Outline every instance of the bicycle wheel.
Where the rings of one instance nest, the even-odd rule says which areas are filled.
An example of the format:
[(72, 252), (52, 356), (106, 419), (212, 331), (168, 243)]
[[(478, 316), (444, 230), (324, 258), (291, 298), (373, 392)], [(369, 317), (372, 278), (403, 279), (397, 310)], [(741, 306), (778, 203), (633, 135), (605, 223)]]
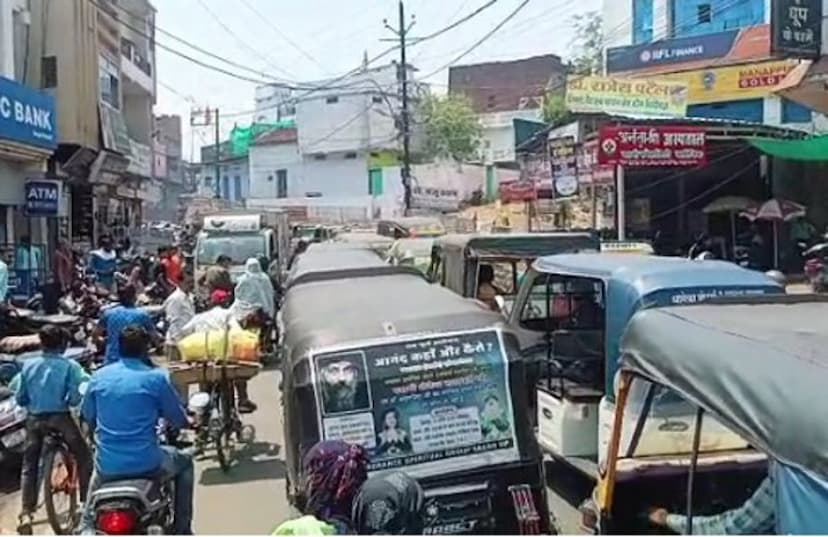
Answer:
[(219, 426), (214, 439), (219, 465), (224, 472), (229, 472), (232, 466), (235, 448), (234, 432), (235, 434), (234, 403), (234, 393), (232, 384), (226, 381), (221, 383), (218, 400), (219, 408)]
[(79, 491), (78, 468), (74, 457), (65, 446), (58, 444), (48, 449), (44, 455), (43, 466), (43, 485), (44, 501), (48, 520), (53, 531), (59, 535), (71, 535), (76, 526), (79, 500)]

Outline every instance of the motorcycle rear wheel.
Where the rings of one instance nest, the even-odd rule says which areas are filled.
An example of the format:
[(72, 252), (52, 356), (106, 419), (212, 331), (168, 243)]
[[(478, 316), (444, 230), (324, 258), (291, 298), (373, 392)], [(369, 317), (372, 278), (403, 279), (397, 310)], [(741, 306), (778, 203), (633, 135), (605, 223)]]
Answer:
[[(44, 502), (49, 523), (56, 535), (71, 535), (76, 527), (79, 501), (79, 489), (78, 468), (74, 457), (64, 445), (57, 445), (48, 449), (44, 455), (43, 466), (43, 482)], [(59, 513), (55, 500), (63, 495), (69, 508)]]

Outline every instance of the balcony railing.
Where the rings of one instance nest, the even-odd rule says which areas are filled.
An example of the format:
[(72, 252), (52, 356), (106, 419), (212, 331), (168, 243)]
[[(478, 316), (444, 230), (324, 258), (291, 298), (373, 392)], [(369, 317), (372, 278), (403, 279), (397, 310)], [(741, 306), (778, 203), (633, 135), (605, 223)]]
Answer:
[(137, 49), (133, 43), (126, 39), (121, 39), (121, 51), (122, 55), (134, 64), (148, 76), (152, 77), (152, 64), (138, 52)]

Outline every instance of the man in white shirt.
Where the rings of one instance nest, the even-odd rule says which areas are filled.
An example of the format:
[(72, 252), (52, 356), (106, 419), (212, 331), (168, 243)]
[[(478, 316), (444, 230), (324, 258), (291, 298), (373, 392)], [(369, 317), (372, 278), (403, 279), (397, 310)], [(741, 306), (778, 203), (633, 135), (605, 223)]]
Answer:
[(180, 360), (180, 355), (176, 344), (187, 334), (183, 329), (195, 316), (195, 309), (191, 293), (193, 289), (194, 279), (186, 274), (176, 289), (164, 302), (164, 309), (167, 322), (166, 347), (168, 360), (172, 362)]

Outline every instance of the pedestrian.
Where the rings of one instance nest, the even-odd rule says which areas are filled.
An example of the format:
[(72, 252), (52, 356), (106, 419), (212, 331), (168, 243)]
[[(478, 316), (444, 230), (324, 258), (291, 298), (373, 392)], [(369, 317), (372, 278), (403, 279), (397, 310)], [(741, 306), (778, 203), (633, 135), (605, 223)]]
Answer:
[(151, 316), (143, 310), (136, 307), (136, 289), (130, 285), (126, 285), (118, 290), (119, 300), (119, 305), (106, 310), (101, 314), (96, 331), (97, 336), (106, 338), (105, 364), (109, 364), (119, 360), (120, 356), (119, 338), (121, 333), (126, 326), (134, 325), (141, 326), (151, 338), (154, 344), (159, 342), (160, 338), (157, 333)]
[(38, 334), (43, 350), (41, 356), (25, 359), (21, 372), (13, 382), (16, 387), (16, 403), (27, 410), (26, 427), (26, 437), (21, 475), (22, 508), (19, 519), (18, 533), (31, 533), (31, 527), (38, 503), (39, 467), (44, 440), (50, 434), (57, 433), (66, 443), (77, 461), (81, 501), (85, 501), (92, 469), (89, 449), (70, 411), (70, 407), (81, 403), (80, 385), (86, 376), (78, 363), (63, 356), (66, 345), (66, 337), (63, 330), (53, 325), (45, 325)]
[(91, 273), (95, 275), (97, 284), (110, 291), (114, 288), (114, 276), (117, 266), (117, 256), (112, 246), (112, 242), (110, 236), (104, 235), (99, 240), (99, 248), (90, 252), (89, 257), (89, 268)]
[(162, 260), (162, 264), (164, 268), (167, 279), (174, 285), (178, 285), (180, 283), (184, 273), (184, 261), (176, 246), (172, 246), (166, 251), (166, 255)]
[(59, 286), (61, 293), (67, 293), (71, 287), (72, 282), (74, 278), (74, 255), (69, 242), (65, 239), (60, 239), (55, 253), (54, 264), (54, 269), (57, 283)]
[(5, 304), (8, 297), (9, 283), (8, 265), (5, 260), (6, 254), (2, 254), (4, 255), (0, 255), (0, 305)]
[(262, 270), (260, 262), (255, 258), (249, 258), (245, 265), (245, 272), (240, 278), (235, 288), (233, 308), (239, 319), (243, 318), (259, 309), (263, 310), (271, 320), (275, 317), (275, 291), (271, 279)]
[(186, 274), (176, 289), (164, 302), (164, 309), (167, 322), (166, 344), (167, 358), (170, 362), (181, 361), (177, 346), (178, 341), (185, 335), (183, 329), (195, 316), (195, 307), (191, 294), (193, 286), (193, 278)]
[(299, 240), (295, 249), (290, 259), (288, 264), (287, 269), (290, 270), (298, 257), (300, 255), (307, 251), (309, 245), (307, 241), (303, 240)]
[(42, 267), (42, 253), (40, 249), (32, 245), (28, 234), (20, 237), (18, 245), (15, 252), (15, 268), (18, 279), (18, 291), (30, 296), (37, 291), (39, 278), (38, 273)]
[(424, 491), (417, 481), (401, 471), (389, 471), (372, 476), (363, 484), (354, 502), (352, 516), (354, 530), (360, 535), (415, 535), (422, 534), (424, 526)]
[(339, 534), (351, 533), (353, 526), (351, 519), (354, 499), (367, 477), (368, 454), (362, 446), (355, 444), (349, 444), (340, 440), (321, 441), (310, 449), (303, 459), (304, 490), (305, 500), (305, 513), (334, 526)]
[(226, 255), (219, 255), (216, 260), (216, 264), (209, 266), (199, 280), (199, 285), (206, 288), (208, 295), (212, 294), (215, 290), (222, 290), (232, 294), (234, 286), (230, 272), (230, 268), (232, 264), (232, 259)]

